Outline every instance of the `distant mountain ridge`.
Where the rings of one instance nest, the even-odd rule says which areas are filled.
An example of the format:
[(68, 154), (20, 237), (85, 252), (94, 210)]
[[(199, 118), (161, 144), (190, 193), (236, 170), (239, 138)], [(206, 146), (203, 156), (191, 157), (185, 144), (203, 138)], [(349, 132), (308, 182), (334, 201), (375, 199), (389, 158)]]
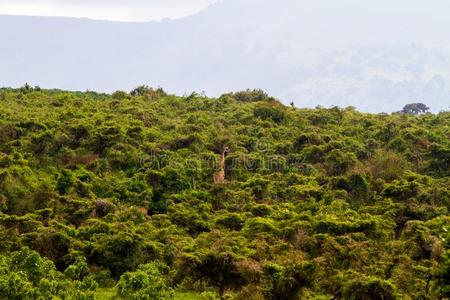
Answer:
[(83, 19), (0, 16), (0, 33), (4, 41), (0, 45), (0, 86), (19, 86), (27, 82), (49, 88), (54, 87), (73, 90), (94, 90), (110, 92), (120, 89), (129, 90), (140, 84), (159, 86), (177, 94), (205, 91), (207, 95), (216, 96), (229, 91), (250, 88), (262, 88), (286, 103), (294, 101), (297, 106), (354, 106), (363, 111), (376, 112), (400, 110), (405, 103), (421, 101), (428, 104), (434, 112), (447, 109), (450, 103), (450, 42), (441, 37), (450, 35), (450, 22), (445, 15), (446, 2), (436, 0), (429, 3), (424, 11), (421, 2), (400, 0), (393, 5), (386, 1), (361, 5), (357, 0), (343, 0), (338, 3), (324, 0), (308, 3), (304, 1), (285, 0), (274, 2), (266, 0), (224, 0), (197, 14), (182, 19), (159, 22), (133, 23), (98, 21)]

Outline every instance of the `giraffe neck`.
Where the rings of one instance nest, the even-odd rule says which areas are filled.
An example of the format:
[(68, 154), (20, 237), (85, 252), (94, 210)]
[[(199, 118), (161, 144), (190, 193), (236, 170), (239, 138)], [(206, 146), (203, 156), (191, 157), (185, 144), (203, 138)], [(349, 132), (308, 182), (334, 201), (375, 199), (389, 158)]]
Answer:
[(220, 170), (224, 170), (225, 166), (225, 152), (223, 152), (221, 156), (220, 165)]

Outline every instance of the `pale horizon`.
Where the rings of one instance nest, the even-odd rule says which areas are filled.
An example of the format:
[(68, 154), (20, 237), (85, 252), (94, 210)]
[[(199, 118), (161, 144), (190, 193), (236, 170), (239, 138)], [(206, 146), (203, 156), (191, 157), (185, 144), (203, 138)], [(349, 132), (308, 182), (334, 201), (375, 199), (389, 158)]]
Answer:
[(0, 0), (0, 15), (19, 16), (46, 17), (62, 17), (121, 22), (137, 22), (160, 21), (166, 19), (176, 19), (185, 17), (197, 13), (212, 4), (221, 0), (161, 0), (141, 1), (137, 0), (129, 1), (106, 1), (102, 0), (86, 1), (64, 0), (38, 0), (34, 1), (26, 0)]

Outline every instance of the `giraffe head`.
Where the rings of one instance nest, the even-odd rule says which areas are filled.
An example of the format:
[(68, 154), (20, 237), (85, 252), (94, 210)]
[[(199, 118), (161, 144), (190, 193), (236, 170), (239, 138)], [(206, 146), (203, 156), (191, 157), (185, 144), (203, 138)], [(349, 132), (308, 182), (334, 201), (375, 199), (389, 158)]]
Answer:
[(223, 154), (226, 155), (231, 152), (231, 148), (226, 146), (223, 148)]

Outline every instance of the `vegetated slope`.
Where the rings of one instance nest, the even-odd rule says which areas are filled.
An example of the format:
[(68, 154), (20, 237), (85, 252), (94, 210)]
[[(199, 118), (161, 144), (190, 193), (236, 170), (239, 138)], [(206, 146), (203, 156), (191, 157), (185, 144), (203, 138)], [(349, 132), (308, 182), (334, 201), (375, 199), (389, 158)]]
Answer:
[[(450, 260), (449, 256), (450, 154), (450, 112), (412, 116), (401, 114), (362, 114), (351, 108), (301, 109), (284, 106), (260, 91), (248, 91), (224, 95), (218, 99), (209, 99), (196, 94), (184, 97), (169, 96), (163, 91), (141, 87), (131, 93), (117, 92), (111, 95), (25, 88), (16, 90), (0, 89), (0, 298), (30, 298), (58, 296), (69, 298), (93, 297), (96, 289), (117, 286), (116, 293), (127, 299), (149, 299), (170, 298), (171, 290), (197, 292), (199, 299), (229, 294), (237, 299), (330, 299), (334, 297), (348, 299), (434, 299), (449, 295)], [(213, 175), (219, 168), (219, 158), (225, 146), (231, 149), (225, 161), (226, 183), (213, 184)]]

